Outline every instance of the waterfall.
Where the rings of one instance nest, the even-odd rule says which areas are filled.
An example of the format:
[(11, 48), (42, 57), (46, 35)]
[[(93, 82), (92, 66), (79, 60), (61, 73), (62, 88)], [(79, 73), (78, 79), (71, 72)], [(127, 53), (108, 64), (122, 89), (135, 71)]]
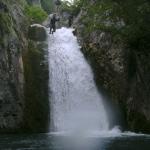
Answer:
[(98, 91), (93, 78), (93, 74), (91, 69), (89, 65), (80, 50), (80, 47), (77, 41), (77, 39), (72, 33), (72, 29), (62, 28), (58, 29), (54, 35), (49, 35), (49, 77), (50, 94), (51, 112), (51, 131), (62, 132), (73, 132), (80, 131), (84, 132), (89, 131), (108, 131), (109, 124), (104, 106), (102, 101), (102, 97)]

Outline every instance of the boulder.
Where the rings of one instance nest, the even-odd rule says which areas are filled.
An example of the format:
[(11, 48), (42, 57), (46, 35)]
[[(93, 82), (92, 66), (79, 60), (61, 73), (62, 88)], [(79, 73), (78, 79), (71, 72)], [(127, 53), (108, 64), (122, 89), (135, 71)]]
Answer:
[(31, 25), (29, 28), (28, 36), (29, 38), (30, 39), (34, 41), (45, 41), (47, 37), (46, 31), (44, 26), (37, 24), (33, 24), (35, 25)]

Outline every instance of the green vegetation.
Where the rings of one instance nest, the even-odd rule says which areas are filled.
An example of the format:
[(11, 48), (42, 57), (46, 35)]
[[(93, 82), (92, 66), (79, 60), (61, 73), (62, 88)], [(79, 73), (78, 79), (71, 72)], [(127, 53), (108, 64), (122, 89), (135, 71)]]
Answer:
[(96, 30), (101, 30), (106, 32), (110, 32), (114, 37), (118, 37), (123, 39), (123, 41), (127, 43), (130, 48), (138, 50), (142, 50), (147, 51), (150, 47), (149, 40), (150, 42), (150, 27), (149, 29), (150, 23), (150, 2), (147, 0), (128, 0), (124, 1), (120, 0), (98, 0), (89, 5), (89, 1), (85, 0), (81, 0), (83, 3), (82, 7), (85, 11), (86, 9), (87, 14), (81, 18), (81, 22), (86, 26), (84, 30), (84, 33), (89, 33)]
[[(10, 21), (12, 21), (10, 16), (6, 13), (2, 13), (4, 12), (0, 13), (0, 28), (1, 34), (6, 33), (8, 33), (9, 32), (11, 27), (12, 27), (12, 22)], [(4, 30), (1, 30), (2, 29)]]
[[(46, 14), (49, 14), (53, 12), (54, 4), (53, 0), (41, 0), (41, 5), (44, 11), (48, 13)], [(33, 5), (32, 4), (31, 0), (26, 0), (29, 5)]]
[(25, 10), (26, 13), (29, 18), (31, 23), (42, 23), (47, 17), (47, 13), (41, 8), (37, 6), (27, 6)]

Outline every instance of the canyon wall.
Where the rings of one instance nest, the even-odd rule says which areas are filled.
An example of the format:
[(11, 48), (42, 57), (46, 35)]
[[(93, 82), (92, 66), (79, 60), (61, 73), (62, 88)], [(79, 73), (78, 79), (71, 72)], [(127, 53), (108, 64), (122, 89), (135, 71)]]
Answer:
[[(95, 79), (98, 86), (106, 95), (109, 95), (109, 98), (113, 100), (121, 109), (124, 115), (125, 121), (127, 125), (125, 130), (130, 130), (132, 131), (150, 133), (150, 93), (149, 95), (150, 87), (150, 69), (149, 71), (150, 65), (150, 53), (143, 47), (136, 49), (128, 46), (128, 42), (127, 44), (122, 37), (113, 35), (112, 32), (107, 31), (100, 26), (102, 14), (99, 9), (95, 9), (99, 7), (100, 9), (99, 1), (95, 1), (91, 0), (87, 5), (83, 7), (80, 13), (74, 22), (74, 27), (76, 28), (76, 32), (79, 41), (82, 47), (82, 50), (92, 67), (95, 74)], [(109, 24), (111, 22), (104, 22)]]
[[(34, 132), (46, 132), (49, 119), (49, 113), (48, 102), (49, 104), (48, 95), (48, 65), (46, 62), (46, 54), (45, 50), (47, 45), (41, 41), (42, 39), (35, 38), (30, 35), (31, 33), (36, 34), (37, 35), (42, 33), (37, 32), (31, 32), (28, 35), (29, 24), (27, 16), (26, 18), (25, 9), (27, 5), (26, 0), (14, 0), (8, 1), (4, 0), (0, 0), (0, 132), (21, 132), (25, 131)], [(46, 36), (45, 30), (41, 32)], [(47, 108), (44, 108), (46, 104)]]

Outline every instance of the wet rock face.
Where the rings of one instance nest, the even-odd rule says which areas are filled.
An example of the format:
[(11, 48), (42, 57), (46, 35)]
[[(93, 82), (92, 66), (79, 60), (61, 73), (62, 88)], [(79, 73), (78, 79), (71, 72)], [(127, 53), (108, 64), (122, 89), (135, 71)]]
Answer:
[(41, 8), (41, 0), (28, 0), (26, 1), (30, 3), (28, 4), (37, 5), (35, 6), (40, 6)]
[(128, 57), (128, 82), (130, 86), (129, 87), (127, 103), (128, 112), (127, 113), (128, 117), (128, 121), (130, 124), (132, 129), (134, 129), (138, 132), (141, 128), (144, 132), (150, 133), (150, 92), (149, 94), (150, 88), (150, 78), (149, 74), (150, 62), (149, 64), (150, 55), (146, 53), (143, 51), (136, 53), (133, 50)]
[(28, 44), (28, 49), (24, 54), (23, 61), (24, 59), (24, 65), (25, 85), (25, 106), (24, 119), (25, 125), (24, 123), (24, 128), (26, 132), (48, 132), (49, 126), (49, 107), (48, 82), (49, 78), (48, 63), (48, 46), (46, 41), (43, 40), (46, 38), (46, 32), (44, 28), (38, 25), (33, 25), (35, 26), (30, 27), (30, 31), (33, 31), (28, 33), (30, 40)]
[(23, 76), (22, 71), (23, 73), (22, 59), (21, 55), (20, 55), (17, 50), (19, 49), (17, 48), (15, 42), (17, 42), (17, 38), (15, 41), (8, 41), (9, 43), (5, 50), (5, 47), (1, 49), (3, 51), (1, 57), (3, 57), (0, 62), (0, 75), (1, 73), (0, 82), (0, 120), (1, 118), (0, 126), (5, 128), (5, 127), (9, 128), (13, 128), (18, 124), (19, 124), (22, 118), (23, 96)]
[(48, 52), (43, 49), (47, 50), (47, 46), (43, 43), (38, 43), (38, 45), (33, 42), (30, 42), (28, 51), (25, 54), (23, 59), (25, 64), (24, 63), (25, 75), (25, 103), (24, 122), (25, 120), (24, 128), (26, 132), (46, 132), (48, 131), (49, 123), (49, 110), (48, 81), (48, 64), (47, 60), (45, 60), (47, 53)]
[[(13, 0), (8, 3), (4, 0), (2, 0), (2, 5), (0, 2), (0, 132), (46, 132), (48, 128), (49, 113), (48, 86), (48, 65), (46, 61), (47, 56), (46, 52), (46, 44), (43, 42), (46, 38), (46, 33), (42, 27), (38, 28), (34, 27), (31, 32), (33, 36), (29, 35), (30, 39), (28, 39), (28, 27), (29, 27), (27, 19), (23, 12), (26, 4), (24, 0), (17, 1)], [(9, 11), (4, 11), (6, 7)]]
[[(104, 90), (123, 111), (125, 119), (127, 124), (127, 128), (130, 130), (139, 132), (140, 131), (147, 133), (150, 133), (150, 92), (149, 94), (150, 88), (150, 78), (149, 74), (150, 62), (149, 64), (150, 55), (141, 50), (141, 52), (138, 52), (132, 49), (127, 48), (122, 39), (116, 39), (110, 34), (99, 30), (95, 30), (91, 32), (87, 33), (83, 32), (86, 27), (83, 20), (87, 10), (82, 10), (78, 17), (74, 22), (74, 26), (77, 30), (77, 35), (80, 42), (82, 46), (82, 50), (86, 57), (90, 62), (92, 66), (93, 70), (95, 74), (95, 79), (99, 88), (104, 89)], [(92, 8), (92, 3), (95, 1), (92, 1), (91, 6)]]
[[(23, 71), (22, 52), (25, 47), (26, 47), (25, 43), (25, 39), (23, 37), (23, 31), (21, 30), (23, 26), (24, 22), (24, 17), (20, 18), (17, 17), (23, 15), (22, 11), (22, 7), (17, 3), (11, 3), (7, 4), (4, 0), (0, 4), (0, 121), (0, 132), (6, 132), (13, 131), (20, 128), (22, 123), (24, 105), (23, 96), (24, 98), (23, 91), (24, 78)], [(11, 11), (18, 13), (16, 16), (13, 12)], [(18, 26), (15, 25), (17, 24)]]

